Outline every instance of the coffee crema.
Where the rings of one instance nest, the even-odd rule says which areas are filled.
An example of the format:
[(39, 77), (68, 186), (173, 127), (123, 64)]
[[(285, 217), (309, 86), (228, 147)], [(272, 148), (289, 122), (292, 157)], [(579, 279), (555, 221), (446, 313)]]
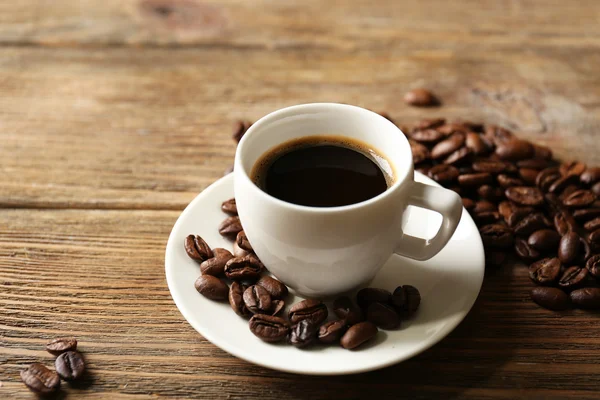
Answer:
[(320, 207), (335, 207), (359, 203), (375, 197), (383, 192), (394, 183), (394, 171), (388, 160), (364, 142), (338, 135), (327, 135), (323, 136), (310, 136), (288, 141), (268, 151), (255, 163), (250, 177), (256, 185), (270, 195), (286, 202), (305, 206)]

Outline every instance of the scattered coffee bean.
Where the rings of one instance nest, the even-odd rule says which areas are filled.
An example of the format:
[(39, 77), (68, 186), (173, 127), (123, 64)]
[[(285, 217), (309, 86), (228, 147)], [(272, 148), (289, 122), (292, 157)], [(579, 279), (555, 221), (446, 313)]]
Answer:
[[(421, 296), (419, 290), (413, 286), (409, 285), (403, 285), (402, 289), (406, 294), (406, 298), (403, 308), (402, 306), (403, 316), (409, 318), (416, 312), (420, 305), (421, 301)], [(396, 294), (399, 289), (397, 287), (394, 293)]]
[(388, 330), (391, 329), (395, 329), (399, 327), (401, 322), (400, 317), (393, 307), (389, 305), (381, 303), (376, 302), (370, 304), (367, 309), (366, 315), (366, 319), (371, 322), (375, 324), (379, 328)]
[(282, 299), (287, 296), (288, 292), (288, 288), (284, 284), (277, 280), (267, 275), (260, 278), (256, 283), (256, 285), (261, 286), (266, 289), (273, 299)]
[(235, 198), (231, 198), (231, 199), (224, 201), (221, 206), (221, 210), (226, 213), (232, 216), (237, 216), (238, 214), (236, 202)]
[(566, 162), (561, 164), (559, 169), (561, 174), (561, 175), (565, 176), (570, 175), (574, 175), (579, 177), (586, 169), (586, 165), (583, 163), (575, 161), (570, 161), (572, 162)]
[(529, 275), (532, 280), (536, 283), (542, 285), (549, 285), (554, 283), (558, 279), (561, 267), (560, 261), (556, 258), (545, 258), (532, 264), (529, 268)]
[(580, 253), (581, 247), (581, 239), (579, 235), (575, 232), (568, 232), (562, 236), (559, 244), (558, 253), (558, 257), (563, 265), (567, 265), (575, 262)]
[(492, 186), (493, 185), (483, 185), (477, 189), (477, 192), (481, 198), (491, 201), (498, 201), (502, 198), (503, 194), (503, 192), (501, 188)]
[(576, 208), (580, 208), (588, 206), (592, 204), (596, 200), (596, 196), (591, 191), (587, 190), (577, 190), (566, 197), (563, 201), (564, 205), (570, 207)]
[(531, 297), (534, 302), (543, 307), (552, 310), (559, 311), (568, 309), (570, 306), (570, 300), (569, 296), (563, 291), (557, 288), (551, 287), (534, 287), (531, 292)]
[(414, 125), (413, 130), (435, 129), (445, 124), (445, 119), (443, 118), (432, 118), (430, 119), (425, 119), (421, 120)]
[(421, 107), (428, 107), (438, 105), (438, 101), (434, 94), (428, 90), (423, 88), (417, 88), (407, 92), (404, 97), (404, 101), (408, 104), (412, 106)]
[(591, 257), (587, 260), (586, 267), (589, 273), (595, 277), (600, 279), (600, 254)]
[(541, 229), (531, 234), (528, 239), (528, 244), (535, 249), (543, 253), (549, 252), (556, 249), (561, 239), (560, 235), (555, 231), (551, 229)]
[(481, 138), (480, 135), (474, 132), (467, 132), (466, 137), (465, 144), (468, 149), (475, 155), (482, 155), (488, 151), (488, 147)]
[(272, 307), (270, 311), (269, 309), (269, 314), (274, 316), (279, 314), (285, 307), (285, 301), (283, 300), (272, 300)]
[(598, 197), (600, 197), (600, 182), (597, 182), (592, 186), (591, 191)]
[(541, 253), (537, 250), (530, 246), (525, 239), (519, 238), (515, 238), (515, 251), (520, 258), (527, 262), (532, 262), (537, 260), (541, 257)]
[(509, 247), (513, 245), (514, 239), (510, 228), (500, 224), (489, 224), (491, 225), (486, 225), (480, 228), (480, 232), (484, 246), (492, 248), (496, 248), (501, 249)]
[(64, 352), (69, 351), (73, 351), (77, 349), (77, 340), (74, 338), (57, 338), (52, 340), (46, 344), (46, 350), (50, 353), (54, 355), (59, 355)]
[(252, 124), (250, 122), (246, 121), (237, 121), (234, 126), (233, 131), (233, 139), (237, 142), (239, 142), (242, 138), (248, 129)]
[(423, 130), (418, 130), (414, 131), (409, 135), (412, 139), (425, 144), (432, 144), (437, 142), (445, 138), (444, 134), (434, 129), (425, 129)]
[(507, 165), (505, 162), (492, 160), (480, 160), (472, 162), (472, 167), (474, 171), (481, 173), (487, 173), (496, 175), (503, 172), (507, 169)]
[(195, 282), (195, 287), (198, 292), (204, 296), (212, 300), (224, 300), (228, 298), (229, 288), (225, 282), (218, 278), (214, 276), (210, 275), (200, 275)]
[(233, 281), (229, 289), (228, 299), (231, 307), (238, 316), (245, 317), (252, 315), (252, 314), (246, 307), (245, 303), (243, 299), (243, 295), (247, 287), (237, 281)]
[(235, 239), (238, 233), (243, 230), (240, 220), (238, 216), (232, 216), (227, 218), (220, 224), (219, 229), (219, 233), (223, 236), (227, 237), (231, 239)]
[(20, 372), (21, 381), (32, 391), (39, 394), (47, 394), (55, 392), (60, 386), (60, 379), (57, 373), (50, 370), (42, 364), (38, 363), (33, 363)]
[(320, 342), (328, 344), (338, 342), (347, 329), (346, 321), (342, 320), (336, 320), (334, 321), (327, 322), (320, 327), (318, 333), (318, 338)]
[(357, 302), (358, 306), (364, 310), (368, 307), (371, 303), (378, 302), (386, 304), (390, 304), (392, 295), (390, 292), (384, 289), (376, 288), (362, 288), (357, 294)]
[(589, 287), (575, 290), (570, 293), (571, 302), (578, 308), (587, 309), (600, 309), (600, 288), (594, 287)]
[(350, 327), (342, 337), (340, 341), (343, 348), (350, 349), (354, 349), (375, 337), (378, 331), (377, 326), (371, 322), (365, 321), (354, 325)]
[(435, 145), (431, 151), (431, 157), (434, 159), (440, 159), (448, 156), (463, 146), (465, 141), (465, 137), (464, 133), (460, 132), (456, 132), (447, 139), (442, 141)]
[(55, 367), (56, 371), (61, 378), (68, 381), (75, 380), (79, 379), (83, 374), (85, 370), (85, 363), (83, 357), (80, 352), (74, 351), (68, 351), (58, 356), (55, 362)]
[(589, 168), (582, 173), (580, 177), (580, 181), (584, 184), (588, 185), (592, 185), (600, 181), (600, 167), (595, 167), (593, 168)]
[(526, 206), (538, 206), (542, 204), (544, 200), (542, 193), (536, 187), (530, 187), (522, 186), (520, 187), (511, 187), (506, 189), (505, 194), (508, 199), (518, 204)]
[(514, 233), (519, 236), (530, 236), (533, 232), (550, 227), (551, 225), (550, 223), (542, 213), (535, 213), (525, 216), (514, 228)]
[(319, 300), (311, 299), (307, 299), (293, 305), (290, 309), (288, 315), (291, 322), (295, 324), (305, 319), (309, 320), (314, 324), (318, 325), (326, 319), (328, 315), (328, 311), (326, 305)]
[(258, 279), (263, 269), (263, 264), (253, 255), (252, 254), (242, 257), (234, 257), (227, 262), (224, 269), (225, 276), (232, 280), (236, 280), (253, 281)]
[(233, 254), (237, 257), (243, 257), (253, 253), (253, 249), (244, 231), (242, 229), (237, 235), (233, 245)]
[(294, 346), (300, 348), (306, 347), (316, 342), (317, 338), (317, 333), (319, 325), (315, 324), (308, 319), (304, 319), (299, 322), (291, 327), (289, 338), (289, 342)]
[(495, 154), (503, 160), (507, 160), (516, 161), (525, 159), (530, 157), (533, 155), (534, 149), (532, 145), (528, 142), (520, 139), (513, 138), (497, 145), (495, 152)]
[(361, 309), (353, 303), (351, 299), (347, 296), (343, 296), (334, 300), (333, 305), (333, 310), (337, 317), (345, 321), (349, 325), (353, 325), (364, 320), (363, 313)]
[(494, 180), (490, 173), (474, 173), (472, 174), (468, 174), (462, 175), (458, 177), (458, 182), (461, 187), (470, 188), (476, 188), (490, 183)]
[(588, 221), (584, 224), (584, 228), (588, 231), (594, 231), (598, 229), (600, 229), (600, 217), (598, 217)]
[(471, 153), (471, 151), (466, 147), (462, 147), (450, 154), (447, 158), (442, 161), (445, 164), (458, 165), (465, 161), (470, 157)]
[(250, 331), (261, 340), (268, 342), (278, 342), (284, 340), (288, 335), (290, 331), (290, 326), (288, 322), (282, 318), (263, 314), (256, 314), (250, 319), (249, 323)]
[(493, 203), (486, 200), (482, 200), (477, 202), (476, 203), (474, 209), (473, 207), (473, 212), (476, 213), (495, 211), (497, 210), (497, 206)]
[(547, 191), (551, 193), (558, 193), (562, 192), (565, 188), (569, 186), (577, 183), (579, 179), (577, 175), (567, 175), (559, 178), (552, 183), (549, 187)]
[(475, 202), (472, 200), (468, 198), (463, 197), (462, 199), (463, 207), (468, 211), (472, 210), (475, 206)]
[(585, 283), (588, 275), (588, 271), (586, 268), (582, 268), (578, 266), (573, 266), (566, 269), (560, 278), (558, 282), (559, 286), (565, 289), (570, 290), (580, 287)]
[(500, 186), (505, 189), (510, 187), (519, 186), (523, 186), (524, 182), (522, 180), (503, 174), (501, 174), (497, 176), (497, 181)]
[(256, 314), (267, 314), (271, 312), (272, 306), (272, 302), (270, 294), (262, 286), (253, 285), (244, 290), (243, 297), (244, 303), (246, 307), (251, 313)]
[(547, 168), (550, 166), (550, 162), (546, 159), (538, 158), (533, 158), (531, 159), (527, 159), (518, 161), (516, 164), (518, 168), (524, 168), (531, 169), (539, 171)]
[(184, 245), (187, 255), (195, 261), (201, 263), (209, 258), (213, 257), (213, 253), (208, 245), (200, 236), (196, 235), (188, 235), (185, 240)]
[(220, 276), (224, 274), (224, 268), (227, 262), (233, 258), (233, 256), (228, 250), (221, 248), (216, 248), (212, 250), (214, 256), (204, 261), (200, 265), (200, 270), (203, 275), (207, 275)]
[(445, 164), (438, 164), (430, 169), (428, 172), (429, 177), (433, 179), (437, 182), (442, 184), (446, 184), (451, 183), (457, 179), (459, 175), (459, 172), (457, 168), (453, 166)]
[(557, 213), (554, 218), (554, 226), (557, 232), (561, 235), (566, 235), (569, 231), (570, 229), (562, 213)]
[(588, 208), (590, 209), (585, 209), (577, 210), (573, 211), (573, 216), (575, 220), (583, 222), (588, 221), (595, 218), (600, 217), (600, 208)]
[(519, 171), (519, 176), (526, 184), (531, 185), (535, 185), (537, 174), (538, 176), (538, 170), (529, 168), (520, 168)]
[(430, 153), (429, 149), (425, 146), (413, 140), (409, 140), (409, 142), (411, 149), (414, 164), (417, 164), (430, 159)]

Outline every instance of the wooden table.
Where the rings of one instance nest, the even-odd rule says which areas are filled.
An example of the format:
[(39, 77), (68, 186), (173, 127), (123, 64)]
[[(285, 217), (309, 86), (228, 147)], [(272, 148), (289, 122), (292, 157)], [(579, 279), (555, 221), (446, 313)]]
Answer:
[[(162, 0), (21, 0), (0, 5), (0, 398), (34, 399), (18, 378), (21, 367), (36, 360), (50, 364), (53, 358), (42, 349), (48, 338), (75, 335), (89, 362), (90, 378), (76, 387), (63, 386), (70, 397), (125, 399), (156, 397), (299, 399), (397, 398), (546, 399), (600, 397), (600, 316), (579, 311), (556, 313), (539, 308), (528, 299), (529, 282), (524, 267), (511, 265), (487, 275), (480, 297), (465, 321), (441, 343), (407, 362), (373, 373), (329, 378), (291, 375), (262, 368), (234, 358), (204, 339), (186, 323), (171, 299), (164, 277), (164, 250), (168, 235), (181, 210), (231, 164), (236, 144), (230, 139), (232, 122), (239, 118), (255, 119), (283, 106), (314, 101), (345, 102), (388, 112), (402, 123), (433, 116), (459, 117), (501, 124), (536, 142), (552, 146), (558, 156), (600, 164), (600, 4), (597, 0), (563, 1), (529, 0), (434, 0), (322, 2), (318, 1)], [(431, 87), (443, 100), (443, 108), (412, 109), (401, 102), (404, 91), (419, 86)]]

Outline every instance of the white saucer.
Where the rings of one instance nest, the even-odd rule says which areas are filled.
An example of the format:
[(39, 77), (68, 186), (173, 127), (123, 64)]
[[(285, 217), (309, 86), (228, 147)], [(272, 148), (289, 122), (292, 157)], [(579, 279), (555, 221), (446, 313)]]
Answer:
[[(167, 245), (165, 260), (167, 282), (173, 299), (186, 320), (209, 341), (235, 356), (265, 367), (293, 373), (321, 375), (332, 375), (364, 372), (388, 366), (407, 359), (429, 348), (447, 335), (461, 322), (473, 305), (481, 288), (484, 272), (484, 251), (478, 231), (470, 216), (464, 209), (460, 224), (449, 244), (433, 259), (421, 263), (393, 255), (378, 274), (370, 286), (392, 290), (399, 285), (409, 284), (418, 288), (422, 296), (421, 305), (414, 318), (405, 322), (399, 330), (379, 332), (375, 339), (357, 350), (349, 351), (338, 346), (318, 347), (305, 350), (282, 344), (269, 344), (261, 341), (249, 331), (248, 322), (234, 313), (227, 302), (219, 303), (204, 298), (194, 289), (194, 281), (200, 274), (199, 265), (186, 255), (183, 244), (186, 236), (191, 233), (201, 235), (210, 246), (232, 249), (232, 243), (219, 235), (217, 227), (226, 216), (220, 209), (221, 202), (233, 197), (233, 175), (231, 174), (214, 183), (195, 198), (182, 213), (173, 228)], [(441, 222), (441, 216), (412, 207), (405, 231), (427, 237), (433, 236)], [(416, 181), (438, 185), (416, 171)], [(286, 302), (288, 306), (301, 299), (290, 294)]]

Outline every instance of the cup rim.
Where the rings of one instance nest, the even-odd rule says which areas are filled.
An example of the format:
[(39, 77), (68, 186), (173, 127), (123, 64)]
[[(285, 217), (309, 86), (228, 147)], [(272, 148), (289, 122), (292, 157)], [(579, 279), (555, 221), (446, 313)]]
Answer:
[[(238, 144), (235, 155), (234, 170), (234, 179), (242, 179), (265, 200), (273, 202), (277, 205), (299, 211), (314, 213), (334, 214), (368, 207), (376, 203), (380, 202), (396, 193), (400, 188), (408, 179), (410, 174), (413, 170), (412, 154), (408, 140), (402, 131), (393, 123), (386, 118), (370, 110), (360, 107), (347, 104), (337, 103), (307, 103), (298, 105), (290, 106), (274, 111), (260, 118), (247, 130)], [(408, 167), (401, 170), (394, 167), (394, 171), (397, 176), (393, 185), (383, 192), (367, 200), (352, 204), (342, 206), (326, 207), (318, 207), (299, 205), (282, 200), (268, 194), (256, 185), (242, 166), (241, 157), (245, 144), (252, 132), (271, 122), (271, 120), (278, 119), (285, 116), (285, 114), (293, 115), (325, 107), (343, 109), (348, 109), (354, 112), (367, 113), (385, 121), (392, 130), (396, 130), (406, 151), (408, 161)], [(399, 165), (394, 163), (395, 167)]]

